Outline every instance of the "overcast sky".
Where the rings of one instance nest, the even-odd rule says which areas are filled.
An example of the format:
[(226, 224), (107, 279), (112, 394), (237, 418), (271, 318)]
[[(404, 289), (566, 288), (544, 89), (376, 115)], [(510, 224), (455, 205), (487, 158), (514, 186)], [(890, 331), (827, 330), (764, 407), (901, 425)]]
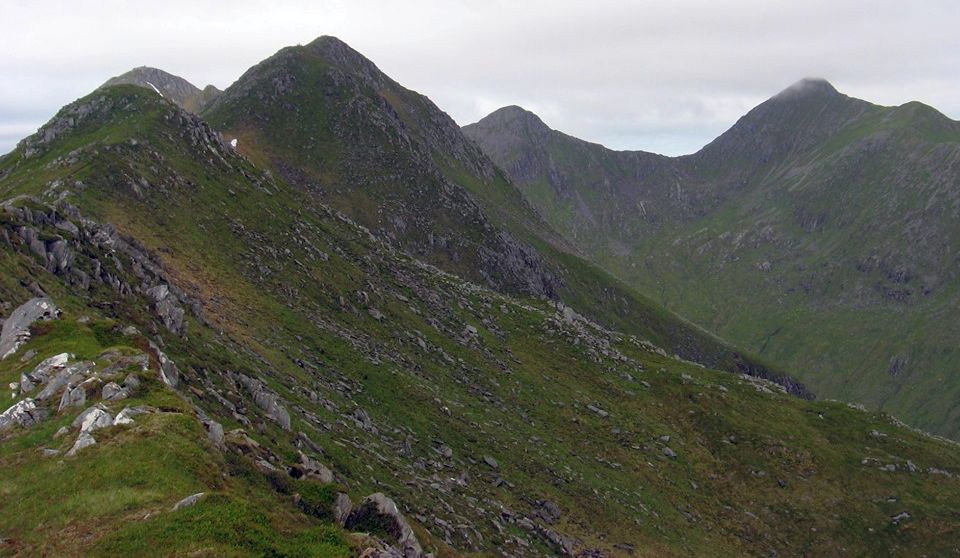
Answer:
[(336, 35), (367, 56), (399, 82), (426, 95), (462, 124), (473, 122), (500, 106), (516, 103), (536, 112), (553, 128), (612, 147), (679, 154), (695, 151), (735, 122), (748, 109), (802, 77), (825, 77), (844, 93), (889, 106), (919, 99), (960, 120), (960, 0), (881, 1), (803, 0), (522, 1), (472, 0), (360, 1), (159, 1), (155, 2), (0, 0), (3, 33), (0, 51), (0, 154), (51, 117), (59, 107), (87, 93), (110, 77), (140, 65), (157, 66), (201, 86), (210, 83), (224, 89), (249, 67), (282, 47), (307, 42), (320, 35)]

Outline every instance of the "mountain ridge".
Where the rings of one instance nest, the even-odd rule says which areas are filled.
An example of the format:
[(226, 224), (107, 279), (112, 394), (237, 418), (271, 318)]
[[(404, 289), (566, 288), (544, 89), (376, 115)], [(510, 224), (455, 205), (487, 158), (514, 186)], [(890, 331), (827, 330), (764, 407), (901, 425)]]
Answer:
[[(946, 378), (934, 389), (926, 377), (955, 360), (949, 338), (943, 330), (917, 340), (913, 348), (903, 342), (908, 333), (894, 316), (902, 307), (923, 324), (923, 313), (936, 314), (939, 306), (956, 307), (948, 277), (957, 276), (957, 264), (947, 246), (957, 233), (948, 216), (957, 214), (957, 144), (960, 142), (960, 124), (915, 101), (897, 107), (883, 107), (842, 95), (826, 82), (800, 80), (750, 111), (731, 128), (695, 154), (661, 158), (644, 152), (611, 151), (557, 132), (533, 141), (519, 132), (483, 121), (463, 128), (514, 180), (555, 229), (570, 231), (569, 236), (601, 266), (695, 322), (798, 372), (826, 396), (860, 399), (898, 412), (940, 432), (957, 432), (960, 426), (944, 406), (955, 386)], [(824, 307), (838, 314), (835, 323), (880, 323), (889, 352), (856, 333), (848, 355), (837, 341), (821, 361), (812, 355), (832, 345), (828, 339), (846, 339), (842, 329), (832, 329), (825, 339), (815, 332), (819, 322), (812, 313)], [(922, 397), (915, 389), (940, 402), (941, 416), (905, 401)], [(911, 380), (904, 377), (903, 361), (910, 361)], [(866, 366), (851, 355), (871, 354)], [(906, 230), (909, 242), (895, 240)], [(850, 376), (871, 379), (852, 382)], [(884, 377), (880, 371), (899, 370)], [(763, 294), (755, 300), (745, 293)]]
[[(270, 140), (272, 130), (220, 128), (146, 87), (124, 84), (106, 87), (68, 105), (0, 162), (0, 312), (21, 345), (0, 363), (0, 385), (15, 385), (0, 414), (0, 457), (8, 498), (0, 499), (0, 552), (18, 555), (190, 555), (451, 558), (455, 556), (728, 556), (786, 554), (938, 555), (952, 552), (960, 535), (955, 506), (960, 490), (960, 451), (957, 444), (909, 429), (889, 415), (834, 401), (811, 401), (789, 395), (781, 385), (745, 374), (755, 363), (723, 345), (634, 296), (632, 291), (570, 253), (553, 252), (521, 208), (496, 205), (516, 198), (497, 166), (489, 182), (463, 172), (482, 167), (443, 153), (432, 168), (403, 139), (444, 136), (449, 121), (388, 112), (405, 104), (366, 91), (343, 73), (295, 73), (285, 78), (250, 90), (317, 127), (284, 129), (301, 147), (329, 147), (320, 136), (344, 122), (368, 127), (327, 135), (336, 145), (288, 161)], [(553, 265), (563, 266), (568, 303), (471, 280), (424, 262), (330, 203), (313, 186), (332, 189), (338, 181), (309, 184), (282, 164), (310, 173), (355, 171), (359, 179), (409, 172), (463, 189), (488, 216), (489, 227), (509, 227)], [(649, 337), (605, 326), (586, 314), (598, 300), (610, 304), (607, 320), (649, 330)], [(730, 368), (716, 371), (673, 355), (686, 344)], [(320, 97), (281, 97), (295, 80), (329, 86)], [(383, 150), (352, 161), (369, 167), (334, 167), (335, 160), (372, 147)], [(19, 316), (42, 301), (48, 319), (25, 325)], [(318, 118), (343, 106), (358, 108), (348, 121)], [(389, 185), (394, 192), (416, 191), (420, 183), (403, 179)], [(427, 126), (420, 131), (391, 135), (409, 123)], [(271, 123), (279, 114), (269, 106), (257, 117)]]

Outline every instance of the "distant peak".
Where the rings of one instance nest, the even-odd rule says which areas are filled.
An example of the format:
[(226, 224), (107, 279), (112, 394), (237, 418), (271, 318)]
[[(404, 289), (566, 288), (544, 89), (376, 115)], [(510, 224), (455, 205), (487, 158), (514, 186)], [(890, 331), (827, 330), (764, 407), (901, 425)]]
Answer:
[(120, 84), (132, 84), (144, 86), (148, 80), (162, 89), (166, 87), (171, 87), (175, 86), (187, 90), (197, 90), (197, 88), (184, 79), (180, 77), (160, 69), (154, 67), (144, 66), (139, 66), (112, 78), (105, 83), (104, 86)]
[(346, 43), (338, 38), (333, 36), (324, 35), (317, 38), (306, 45), (307, 49), (330, 60), (341, 64), (362, 62), (371, 63), (365, 57)]
[(344, 48), (342, 47), (351, 48), (346, 43), (337, 37), (330, 35), (321, 35), (306, 45), (309, 47), (326, 48)]
[(804, 78), (794, 83), (779, 93), (777, 97), (782, 98), (797, 97), (820, 96), (836, 96), (840, 94), (828, 81), (822, 78)]
[(116, 77), (145, 77), (152, 78), (154, 77), (168, 79), (182, 79), (180, 77), (158, 68), (147, 66), (138, 66)]
[(203, 92), (198, 88), (183, 78), (160, 69), (147, 66), (139, 66), (118, 76), (113, 77), (103, 84), (101, 88), (119, 85), (135, 85), (146, 88), (171, 101), (188, 111), (196, 113), (221, 92), (214, 87), (208, 86)]
[(527, 116), (536, 117), (535, 113), (517, 105), (507, 105), (496, 110), (490, 114), (490, 116), (497, 115), (515, 115), (520, 116), (522, 115)]
[(523, 125), (532, 128), (538, 128), (547, 129), (546, 124), (535, 113), (516, 105), (509, 105), (498, 109), (482, 119), (478, 124), (491, 124), (505, 126), (510, 126)]

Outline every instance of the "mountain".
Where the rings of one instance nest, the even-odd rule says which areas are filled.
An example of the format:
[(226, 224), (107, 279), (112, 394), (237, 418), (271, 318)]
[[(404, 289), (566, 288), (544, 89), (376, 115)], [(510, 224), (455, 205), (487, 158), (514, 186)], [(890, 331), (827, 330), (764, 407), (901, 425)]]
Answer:
[(897, 414), (914, 425), (954, 437), (960, 433), (960, 412), (953, 403), (960, 394), (960, 379), (950, 372), (960, 366), (960, 331), (949, 317), (960, 305), (960, 293), (956, 289), (960, 260), (952, 248), (960, 239), (956, 218), (960, 213), (960, 124), (915, 101), (898, 107), (882, 107), (841, 94), (826, 81), (809, 79), (796, 83), (749, 112), (729, 130), (696, 153), (676, 158), (641, 152), (617, 152), (551, 130), (534, 115), (515, 107), (507, 107), (464, 129), (518, 185), (541, 214), (603, 268), (692, 321), (786, 369), (822, 396), (856, 401)]
[[(280, 175), (420, 257), (448, 270), (510, 290), (554, 297), (560, 283), (536, 252), (493, 224), (473, 198), (447, 178), (440, 165), (456, 164), (473, 179), (489, 182), (495, 178), (494, 166), (461, 134), (457, 125), (425, 98), (396, 84), (350, 47), (333, 37), (322, 37), (307, 45), (285, 49), (249, 70), (202, 114), (229, 137), (238, 137), (240, 152), (275, 169)], [(438, 160), (440, 148), (452, 161)]]
[(429, 265), (322, 201), (315, 191), (279, 173), (282, 158), (264, 166), (242, 135), (237, 147), (203, 119), (143, 86), (104, 87), (68, 106), (0, 162), (0, 380), (13, 394), (0, 408), (0, 464), (4, 472), (0, 505), (0, 550), (9, 555), (107, 556), (130, 555), (445, 557), (467, 555), (552, 556), (824, 555), (843, 549), (853, 555), (945, 555), (957, 547), (960, 450), (955, 443), (912, 430), (888, 415), (837, 402), (804, 400), (763, 379), (710, 369), (674, 356), (642, 337), (604, 327), (563, 302), (519, 291), (504, 292)]
[(208, 85), (202, 90), (180, 77), (155, 68), (142, 66), (108, 80), (101, 88), (105, 88), (117, 85), (128, 84), (148, 88), (163, 96), (188, 111), (194, 113), (198, 113), (220, 95), (222, 92), (212, 85)]
[(780, 381), (796, 394), (809, 395), (809, 391), (790, 376), (688, 324), (586, 262), (566, 240), (547, 225), (489, 159), (461, 131), (454, 121), (425, 97), (405, 88), (381, 72), (373, 63), (335, 37), (321, 37), (306, 45), (286, 48), (247, 71), (202, 113), (203, 118), (236, 143), (240, 152), (295, 185), (418, 258), (457, 275), (504, 292), (558, 299), (605, 325), (645, 337), (676, 355), (712, 367), (748, 373)]

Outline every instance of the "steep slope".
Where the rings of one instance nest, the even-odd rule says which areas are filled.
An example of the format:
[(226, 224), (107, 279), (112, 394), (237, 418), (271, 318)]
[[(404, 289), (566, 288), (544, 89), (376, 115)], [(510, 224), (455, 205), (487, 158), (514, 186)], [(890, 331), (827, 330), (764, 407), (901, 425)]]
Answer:
[(651, 339), (673, 353), (709, 366), (778, 379), (798, 394), (807, 395), (806, 389), (781, 372), (691, 326), (584, 261), (573, 248), (545, 223), (479, 149), (462, 134), (455, 122), (425, 97), (396, 84), (370, 61), (334, 37), (322, 37), (307, 45), (287, 48), (250, 69), (202, 114), (229, 138), (238, 140), (238, 150), (324, 203), (331, 205), (415, 256), (448, 271), (505, 292), (560, 299), (607, 325)]
[(457, 127), (439, 122), (427, 127), (417, 125), (417, 119), (434, 116), (425, 112), (426, 100), (392, 82), (370, 62), (338, 40), (326, 36), (305, 46), (287, 48), (252, 68), (203, 114), (206, 119), (229, 136), (239, 136), (240, 151), (275, 168), (282, 176), (346, 212), (362, 224), (387, 236), (414, 254), (458, 274), (491, 282), (499, 287), (532, 294), (554, 296), (559, 282), (534, 251), (495, 227), (470, 196), (446, 179), (433, 157), (432, 143), (444, 143), (457, 158), (474, 164), (473, 173), (493, 177), (493, 165), (480, 168), (466, 150), (479, 151), (462, 138)]
[(505, 109), (465, 129), (521, 187), (538, 210), (606, 269), (698, 324), (795, 373), (818, 394), (863, 402), (892, 412), (923, 428), (954, 436), (960, 432), (960, 411), (952, 403), (960, 393), (960, 379), (952, 372), (960, 367), (960, 330), (950, 316), (960, 304), (956, 287), (960, 261), (953, 248), (960, 240), (956, 219), (960, 212), (960, 125), (919, 102), (885, 108), (842, 95), (823, 80), (802, 80), (752, 110), (723, 135), (694, 155), (670, 158), (639, 152), (616, 152), (552, 131), (528, 113), (521, 118), (506, 118), (520, 109)]
[[(0, 417), (0, 464), (4, 472), (4, 497), (0, 503), (0, 552), (5, 556), (156, 556), (187, 555), (248, 556), (352, 556), (355, 552), (350, 536), (327, 517), (309, 513), (271, 485), (271, 477), (258, 473), (251, 463), (223, 449), (233, 447), (235, 433), (221, 439), (205, 430), (208, 418), (161, 382), (143, 335), (103, 316), (61, 286), (44, 282), (66, 305), (58, 319), (39, 323), (15, 357), (0, 362), (0, 377), (28, 395), (23, 401), (38, 401), (26, 426), (5, 427)], [(85, 381), (64, 391), (72, 396), (44, 403), (36, 392), (54, 382), (24, 388), (27, 376), (41, 383), (36, 372), (52, 361), (67, 363), (54, 370), (74, 371)], [(33, 257), (7, 249), (2, 256), (5, 279), (30, 276)], [(305, 502), (316, 504), (335, 497), (335, 487), (310, 480), (299, 484)], [(3, 301), (9, 303), (16, 294), (3, 288)], [(98, 420), (83, 420), (95, 414)]]
[(125, 84), (136, 85), (150, 89), (172, 101), (189, 112), (198, 113), (219, 96), (222, 92), (212, 85), (207, 86), (201, 90), (186, 80), (180, 77), (155, 68), (142, 66), (110, 79), (101, 88)]
[[(956, 445), (908, 430), (886, 416), (831, 402), (810, 402), (786, 395), (766, 381), (709, 370), (672, 358), (641, 339), (603, 329), (554, 301), (506, 296), (421, 264), (318, 203), (310, 193), (264, 171), (228, 147), (206, 124), (146, 89), (119, 85), (77, 101), (0, 162), (0, 259), (0, 293), (5, 315), (42, 292), (65, 309), (56, 326), (33, 327), (26, 345), (0, 365), (3, 381), (13, 382), (42, 358), (65, 351), (96, 360), (111, 345), (129, 346), (152, 355), (143, 378), (162, 399), (145, 402), (163, 412), (135, 419), (135, 427), (108, 427), (92, 433), (98, 440), (59, 467), (106, 482), (98, 462), (121, 468), (137, 463), (114, 449), (123, 438), (156, 456), (144, 431), (155, 420), (180, 420), (192, 441), (187, 470), (163, 468), (156, 480), (180, 470), (180, 480), (169, 489), (116, 477), (125, 490), (101, 515), (80, 513), (70, 490), (57, 490), (53, 477), (27, 474), (39, 447), (66, 447), (53, 438), (57, 425), (68, 423), (76, 410), (50, 408), (48, 418), (3, 432), (0, 457), (17, 467), (13, 494), (37, 493), (48, 506), (40, 516), (3, 513), (0, 530), (6, 549), (26, 556), (48, 550), (71, 554), (341, 555), (345, 546), (356, 554), (377, 541), (348, 535), (334, 525), (345, 502), (379, 491), (394, 499), (411, 526), (404, 529), (382, 517), (348, 513), (347, 530), (371, 532), (416, 558), (418, 546), (439, 556), (637, 555), (642, 556), (828, 554), (841, 547), (858, 555), (943, 555), (958, 545), (960, 522), (952, 505), (960, 496), (960, 450)], [(195, 490), (215, 493), (192, 509), (148, 514)], [(224, 450), (204, 440), (198, 422), (205, 422), (212, 442), (222, 423)], [(308, 470), (322, 486), (315, 493), (302, 478)], [(88, 533), (79, 527), (99, 517), (100, 530)], [(10, 406), (35, 395), (17, 390)], [(161, 436), (180, 435), (157, 423)]]

